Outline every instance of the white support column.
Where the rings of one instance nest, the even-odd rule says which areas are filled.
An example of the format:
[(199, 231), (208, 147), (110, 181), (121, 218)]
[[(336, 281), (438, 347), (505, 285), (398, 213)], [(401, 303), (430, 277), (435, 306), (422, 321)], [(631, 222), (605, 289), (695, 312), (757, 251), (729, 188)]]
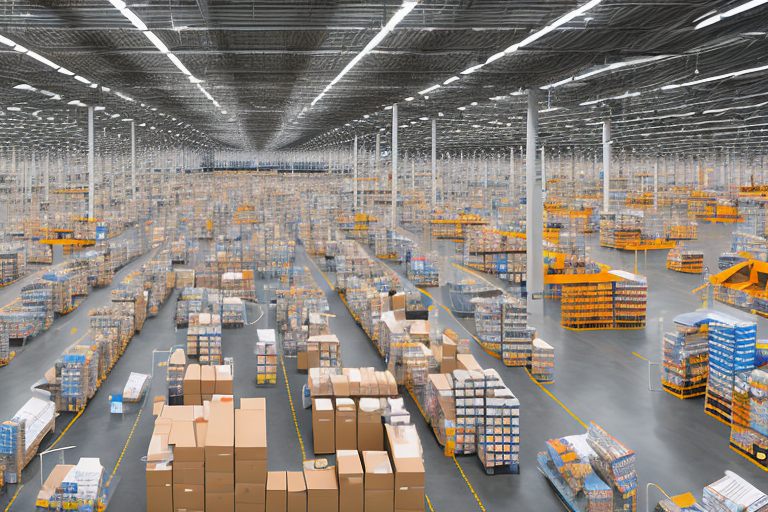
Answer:
[(542, 183), (542, 200), (546, 202), (547, 186), (547, 181), (545, 159), (545, 148), (543, 145), (540, 149), (541, 153), (540, 160), (541, 175)]
[(89, 178), (89, 183), (88, 188), (89, 192), (88, 199), (88, 217), (91, 221), (94, 217), (95, 174), (94, 163), (94, 122), (93, 120), (94, 110), (93, 106), (88, 106), (88, 157), (87, 162)]
[(542, 183), (537, 183), (536, 152), (538, 121), (538, 111), (537, 90), (528, 88), (527, 142), (526, 153), (526, 224), (527, 242), (526, 246), (527, 266), (527, 282), (528, 310), (532, 313), (543, 313), (543, 218)]
[[(358, 205), (358, 137), (359, 136), (355, 135), (353, 147), (353, 197), (354, 199), (353, 206), (356, 210)], [(291, 168), (293, 169), (293, 163)]]
[(391, 143), (392, 181), (391, 214), (391, 227), (396, 229), (397, 225), (397, 152), (398, 120), (398, 104), (394, 103), (392, 111), (392, 139)]
[(131, 186), (131, 196), (134, 200), (136, 193), (136, 156), (135, 133), (135, 122), (131, 120)]
[(610, 176), (611, 154), (611, 123), (610, 119), (606, 119), (603, 123), (603, 204), (603, 211), (608, 212), (610, 208)]
[(432, 118), (432, 135), (431, 158), (431, 204), (433, 211), (437, 208), (437, 181), (436, 158), (436, 120)]

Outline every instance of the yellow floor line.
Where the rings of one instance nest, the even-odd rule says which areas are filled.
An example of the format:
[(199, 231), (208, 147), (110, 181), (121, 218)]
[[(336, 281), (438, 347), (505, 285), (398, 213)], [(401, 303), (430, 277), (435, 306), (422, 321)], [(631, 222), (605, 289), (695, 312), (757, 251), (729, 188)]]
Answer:
[(635, 352), (632, 352), (632, 354), (641, 359), (645, 361), (647, 361), (648, 360), (644, 357)]
[(302, 461), (307, 461), (306, 456), (305, 449), (303, 441), (298, 423), (289, 383), (286, 372), (283, 357), (281, 353), (280, 359), (283, 372), (287, 390), (290, 406), (296, 431), (300, 445), (302, 454)]
[(71, 421), (68, 425), (62, 432), (58, 438), (52, 443), (50, 447), (48, 447), (48, 450), (53, 449), (57, 444), (64, 436), (69, 429), (82, 414), (84, 412), (84, 408), (77, 413), (77, 414)]
[(5, 512), (8, 512), (11, 508), (13, 504), (19, 493), (24, 486), (23, 484), (18, 487), (18, 488), (8, 505), (5, 509)]
[(463, 470), (454, 455), (453, 459), (463, 478), (476, 500), (480, 508), (483, 512), (487, 512), (471, 484), (467, 478)]
[(428, 496), (425, 492), (425, 496), (430, 512), (434, 512), (434, 509)]
[(116, 465), (107, 482), (106, 486), (108, 487), (112, 479), (116, 473), (121, 463), (123, 457), (126, 451), (131, 440), (137, 425), (141, 417), (143, 410), (140, 410), (135, 421), (127, 440), (121, 453), (118, 460)]
[(429, 421), (427, 417), (416, 398), (411, 389), (410, 386), (406, 386), (406, 388), (417, 406), (417, 407), (421, 414), (424, 419), (427, 423), (429, 426)]
[(542, 390), (549, 396), (580, 424), (586, 429), (588, 428), (587, 424), (584, 422), (569, 409), (553, 394), (548, 390), (531, 375), (529, 370), (526, 367), (526, 371), (530, 379)]

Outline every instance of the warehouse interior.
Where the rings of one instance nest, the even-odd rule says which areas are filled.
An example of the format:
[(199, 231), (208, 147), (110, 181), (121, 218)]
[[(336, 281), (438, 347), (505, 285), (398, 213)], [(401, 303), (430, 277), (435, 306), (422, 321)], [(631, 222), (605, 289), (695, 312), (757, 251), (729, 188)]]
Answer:
[(529, 510), (585, 512), (768, 512), (768, 160), (764, 157), (768, 119), (768, 0), (287, 0), (281, 1), (185, 0), (5, 0), (0, 9), (0, 510), (199, 512), (415, 512)]

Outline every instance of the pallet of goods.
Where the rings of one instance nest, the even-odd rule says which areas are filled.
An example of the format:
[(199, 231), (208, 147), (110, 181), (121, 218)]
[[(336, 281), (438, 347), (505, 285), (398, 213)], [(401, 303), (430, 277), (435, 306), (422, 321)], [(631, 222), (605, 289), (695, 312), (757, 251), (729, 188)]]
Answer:
[(709, 372), (705, 402), (705, 410), (708, 414), (725, 423), (731, 425), (733, 419), (734, 389), (736, 374), (753, 369), (755, 358), (757, 327), (755, 323), (739, 321), (734, 319), (732, 323), (713, 322), (709, 323)]
[(684, 273), (699, 274), (703, 273), (704, 254), (700, 251), (687, 250), (683, 250), (681, 246), (669, 251), (667, 259), (666, 266), (671, 270)]
[(21, 479), (21, 472), (37, 453), (42, 440), (48, 433), (53, 431), (55, 426), (56, 408), (53, 402), (33, 397), (9, 420), (0, 424), (0, 466), (5, 466), (5, 481), (9, 483), (18, 483)]
[(553, 347), (540, 338), (535, 338), (532, 344), (533, 348), (530, 372), (534, 379), (543, 383), (550, 383), (554, 382), (555, 360), (555, 352)]
[(276, 384), (277, 374), (277, 350), (275, 332), (273, 329), (257, 329), (258, 340), (256, 346), (256, 354), (257, 358), (256, 371), (256, 385)]
[(663, 337), (663, 352), (662, 385), (665, 391), (682, 399), (705, 395), (706, 391), (709, 368), (709, 352), (708, 337), (709, 333), (707, 324), (688, 326), (676, 322), (677, 331), (665, 333)]

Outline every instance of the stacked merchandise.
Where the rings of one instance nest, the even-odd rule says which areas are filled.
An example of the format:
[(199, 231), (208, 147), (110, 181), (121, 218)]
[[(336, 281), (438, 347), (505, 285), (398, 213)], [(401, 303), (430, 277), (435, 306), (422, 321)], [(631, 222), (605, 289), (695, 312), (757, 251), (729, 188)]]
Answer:
[(476, 371), (457, 370), (453, 371), (453, 387), (455, 395), (456, 433), (455, 454), (471, 454), (477, 452), (477, 429), (480, 424), (484, 425), (485, 389), (485, 374)]
[(683, 250), (679, 247), (673, 249), (669, 252), (666, 264), (667, 268), (679, 272), (686, 273), (699, 274), (703, 273), (703, 267), (704, 255), (702, 251)]
[(549, 383), (554, 382), (555, 358), (554, 348), (543, 340), (536, 337), (533, 341), (533, 351), (531, 361), (531, 374), (538, 382)]
[(614, 502), (618, 501), (622, 510), (635, 511), (637, 506), (637, 490), (638, 484), (635, 469), (635, 453), (609, 435), (599, 426), (591, 422), (588, 428), (586, 441), (596, 454), (590, 461), (595, 471), (600, 478), (618, 491), (614, 493)]
[(663, 339), (664, 346), (663, 355), (662, 385), (666, 391), (680, 398), (688, 398), (705, 395), (706, 391), (709, 366), (708, 328), (706, 325), (689, 327), (676, 323), (677, 331), (665, 333)]
[(429, 374), (429, 384), (427, 388), (425, 410), (431, 426), (439, 444), (446, 447), (446, 451), (452, 454), (455, 448), (455, 408), (456, 404), (452, 387), (453, 380), (450, 374)]
[(307, 355), (308, 367), (332, 368), (341, 367), (342, 365), (339, 347), (339, 341), (335, 335), (311, 336), (307, 341)]
[(736, 373), (753, 370), (755, 359), (757, 326), (752, 322), (735, 321), (730, 324), (715, 322), (709, 324), (709, 373), (706, 392), (705, 411), (712, 416), (728, 424), (732, 424), (733, 414), (733, 396)]
[(105, 503), (103, 475), (104, 471), (98, 458), (81, 458), (76, 466), (71, 469), (61, 484), (62, 494), (62, 510), (76, 510), (82, 512), (96, 512), (104, 509)]
[(32, 241), (26, 244), (26, 262), (29, 264), (43, 264), (48, 265), (52, 264), (52, 253), (51, 246)]
[(246, 313), (244, 301), (237, 297), (224, 297), (222, 307), (222, 327), (243, 327), (246, 322)]
[(61, 411), (77, 412), (83, 410), (96, 391), (100, 383), (99, 378), (99, 367), (98, 354), (93, 347), (89, 346), (76, 345), (66, 350), (56, 365), (57, 379), (60, 383), (61, 402), (60, 407)]
[(53, 402), (33, 397), (15, 414), (13, 418), (0, 424), (0, 466), (5, 466), (5, 481), (9, 483), (19, 483), (22, 469), (35, 457), (42, 440), (48, 433), (53, 431), (55, 426), (56, 407)]
[(627, 274), (628, 278), (613, 283), (614, 291), (613, 301), (614, 305), (614, 328), (619, 329), (637, 329), (644, 328), (646, 323), (647, 282), (645, 277)]
[(674, 240), (694, 240), (698, 239), (698, 225), (696, 221), (678, 221), (667, 226), (666, 233), (667, 239)]
[(629, 246), (640, 246), (643, 232), (643, 212), (627, 212), (618, 214), (612, 213), (606, 213), (602, 214), (600, 224), (600, 245), (604, 247), (623, 249)]
[(241, 272), (226, 272), (221, 275), (220, 282), (220, 290), (223, 295), (227, 297), (237, 297), (251, 301), (255, 300), (255, 283), (252, 270), (244, 270)]
[(613, 283), (584, 283), (563, 285), (561, 295), (561, 322), (563, 327), (574, 330), (585, 329), (612, 329), (614, 325), (613, 300)]
[(187, 337), (187, 354), (190, 356), (197, 356), (200, 365), (220, 365), (222, 355), (221, 348), (222, 328), (220, 315), (204, 313), (190, 315)]
[(439, 286), (439, 261), (436, 253), (424, 255), (412, 255), (408, 261), (407, 268), (407, 278), (416, 286)]
[(51, 287), (54, 314), (63, 315), (72, 311), (76, 308), (75, 295), (71, 281), (72, 277), (70, 273), (60, 270), (52, 270), (42, 275), (42, 280), (49, 282)]
[[(587, 512), (609, 512), (613, 510), (612, 506), (613, 493), (610, 487), (596, 477), (590, 462), (596, 454), (586, 442), (586, 434), (547, 440), (546, 445), (546, 451), (538, 454), (539, 469), (550, 482), (555, 490), (569, 510), (579, 510)], [(577, 503), (577, 495), (583, 491), (587, 500), (586, 506)]]
[(24, 286), (21, 291), (21, 303), (24, 311), (37, 313), (45, 319), (41, 329), (46, 330), (53, 324), (54, 317), (51, 286), (47, 282), (36, 280), (37, 281)]
[(23, 246), (16, 244), (0, 244), (0, 286), (4, 286), (21, 278), (26, 273), (26, 253)]
[(257, 329), (258, 339), (256, 346), (257, 365), (256, 366), (256, 385), (276, 384), (277, 372), (277, 351), (275, 331), (271, 329)]
[(203, 288), (196, 288), (186, 287), (182, 289), (177, 302), (176, 313), (176, 327), (185, 327), (189, 325), (190, 315), (199, 314), (207, 307), (207, 291)]
[(762, 466), (768, 467), (768, 366), (763, 368), (737, 374), (734, 392), (734, 418), (731, 428), (730, 444), (732, 448)]
[(128, 276), (111, 291), (111, 299), (113, 304), (120, 304), (122, 309), (133, 318), (134, 330), (136, 334), (140, 333), (147, 315), (147, 297), (145, 293), (145, 289), (147, 284), (145, 273), (135, 272)]
[(186, 264), (188, 256), (188, 252), (186, 239), (182, 238), (182, 239), (175, 241), (171, 242), (171, 260), (173, 264)]
[(186, 356), (183, 349), (176, 349), (171, 354), (168, 361), (167, 374), (166, 379), (168, 383), (168, 405), (183, 405), (183, 381), (186, 368)]
[(519, 401), (509, 389), (504, 386), (497, 374), (490, 373), (486, 370), (485, 410), (478, 426), (478, 440), (477, 454), (488, 474), (503, 471), (515, 474), (519, 473), (519, 443), (520, 439), (519, 406)]
[(193, 288), (195, 280), (195, 269), (175, 269), (176, 279), (176, 287), (183, 290), (185, 288)]
[(117, 340), (118, 344), (117, 352), (119, 357), (124, 351), (134, 334), (133, 317), (129, 315), (118, 304), (112, 309), (102, 308), (90, 311), (90, 323), (92, 332), (96, 335), (100, 335), (109, 340)]
[(527, 307), (523, 301), (506, 294), (498, 297), (472, 299), (475, 306), (475, 324), (481, 346), (485, 349), (499, 355), (507, 366), (526, 366), (530, 364), (532, 344), (536, 331), (527, 324)]
[(11, 357), (9, 341), (9, 337), (4, 324), (0, 323), (0, 366), (4, 366), (10, 362)]
[(731, 471), (726, 471), (723, 478), (707, 486), (703, 490), (702, 502), (704, 506), (713, 511), (737, 511), (764, 512), (768, 511), (768, 496)]
[(139, 402), (144, 396), (149, 386), (151, 378), (150, 375), (131, 372), (122, 394), (123, 403)]
[(25, 339), (36, 335), (45, 329), (46, 325), (50, 325), (49, 319), (52, 315), (49, 309), (42, 311), (35, 308), (28, 308), (23, 306), (21, 299), (16, 300), (0, 309), (0, 325), (4, 325), (4, 329), (10, 339)]

